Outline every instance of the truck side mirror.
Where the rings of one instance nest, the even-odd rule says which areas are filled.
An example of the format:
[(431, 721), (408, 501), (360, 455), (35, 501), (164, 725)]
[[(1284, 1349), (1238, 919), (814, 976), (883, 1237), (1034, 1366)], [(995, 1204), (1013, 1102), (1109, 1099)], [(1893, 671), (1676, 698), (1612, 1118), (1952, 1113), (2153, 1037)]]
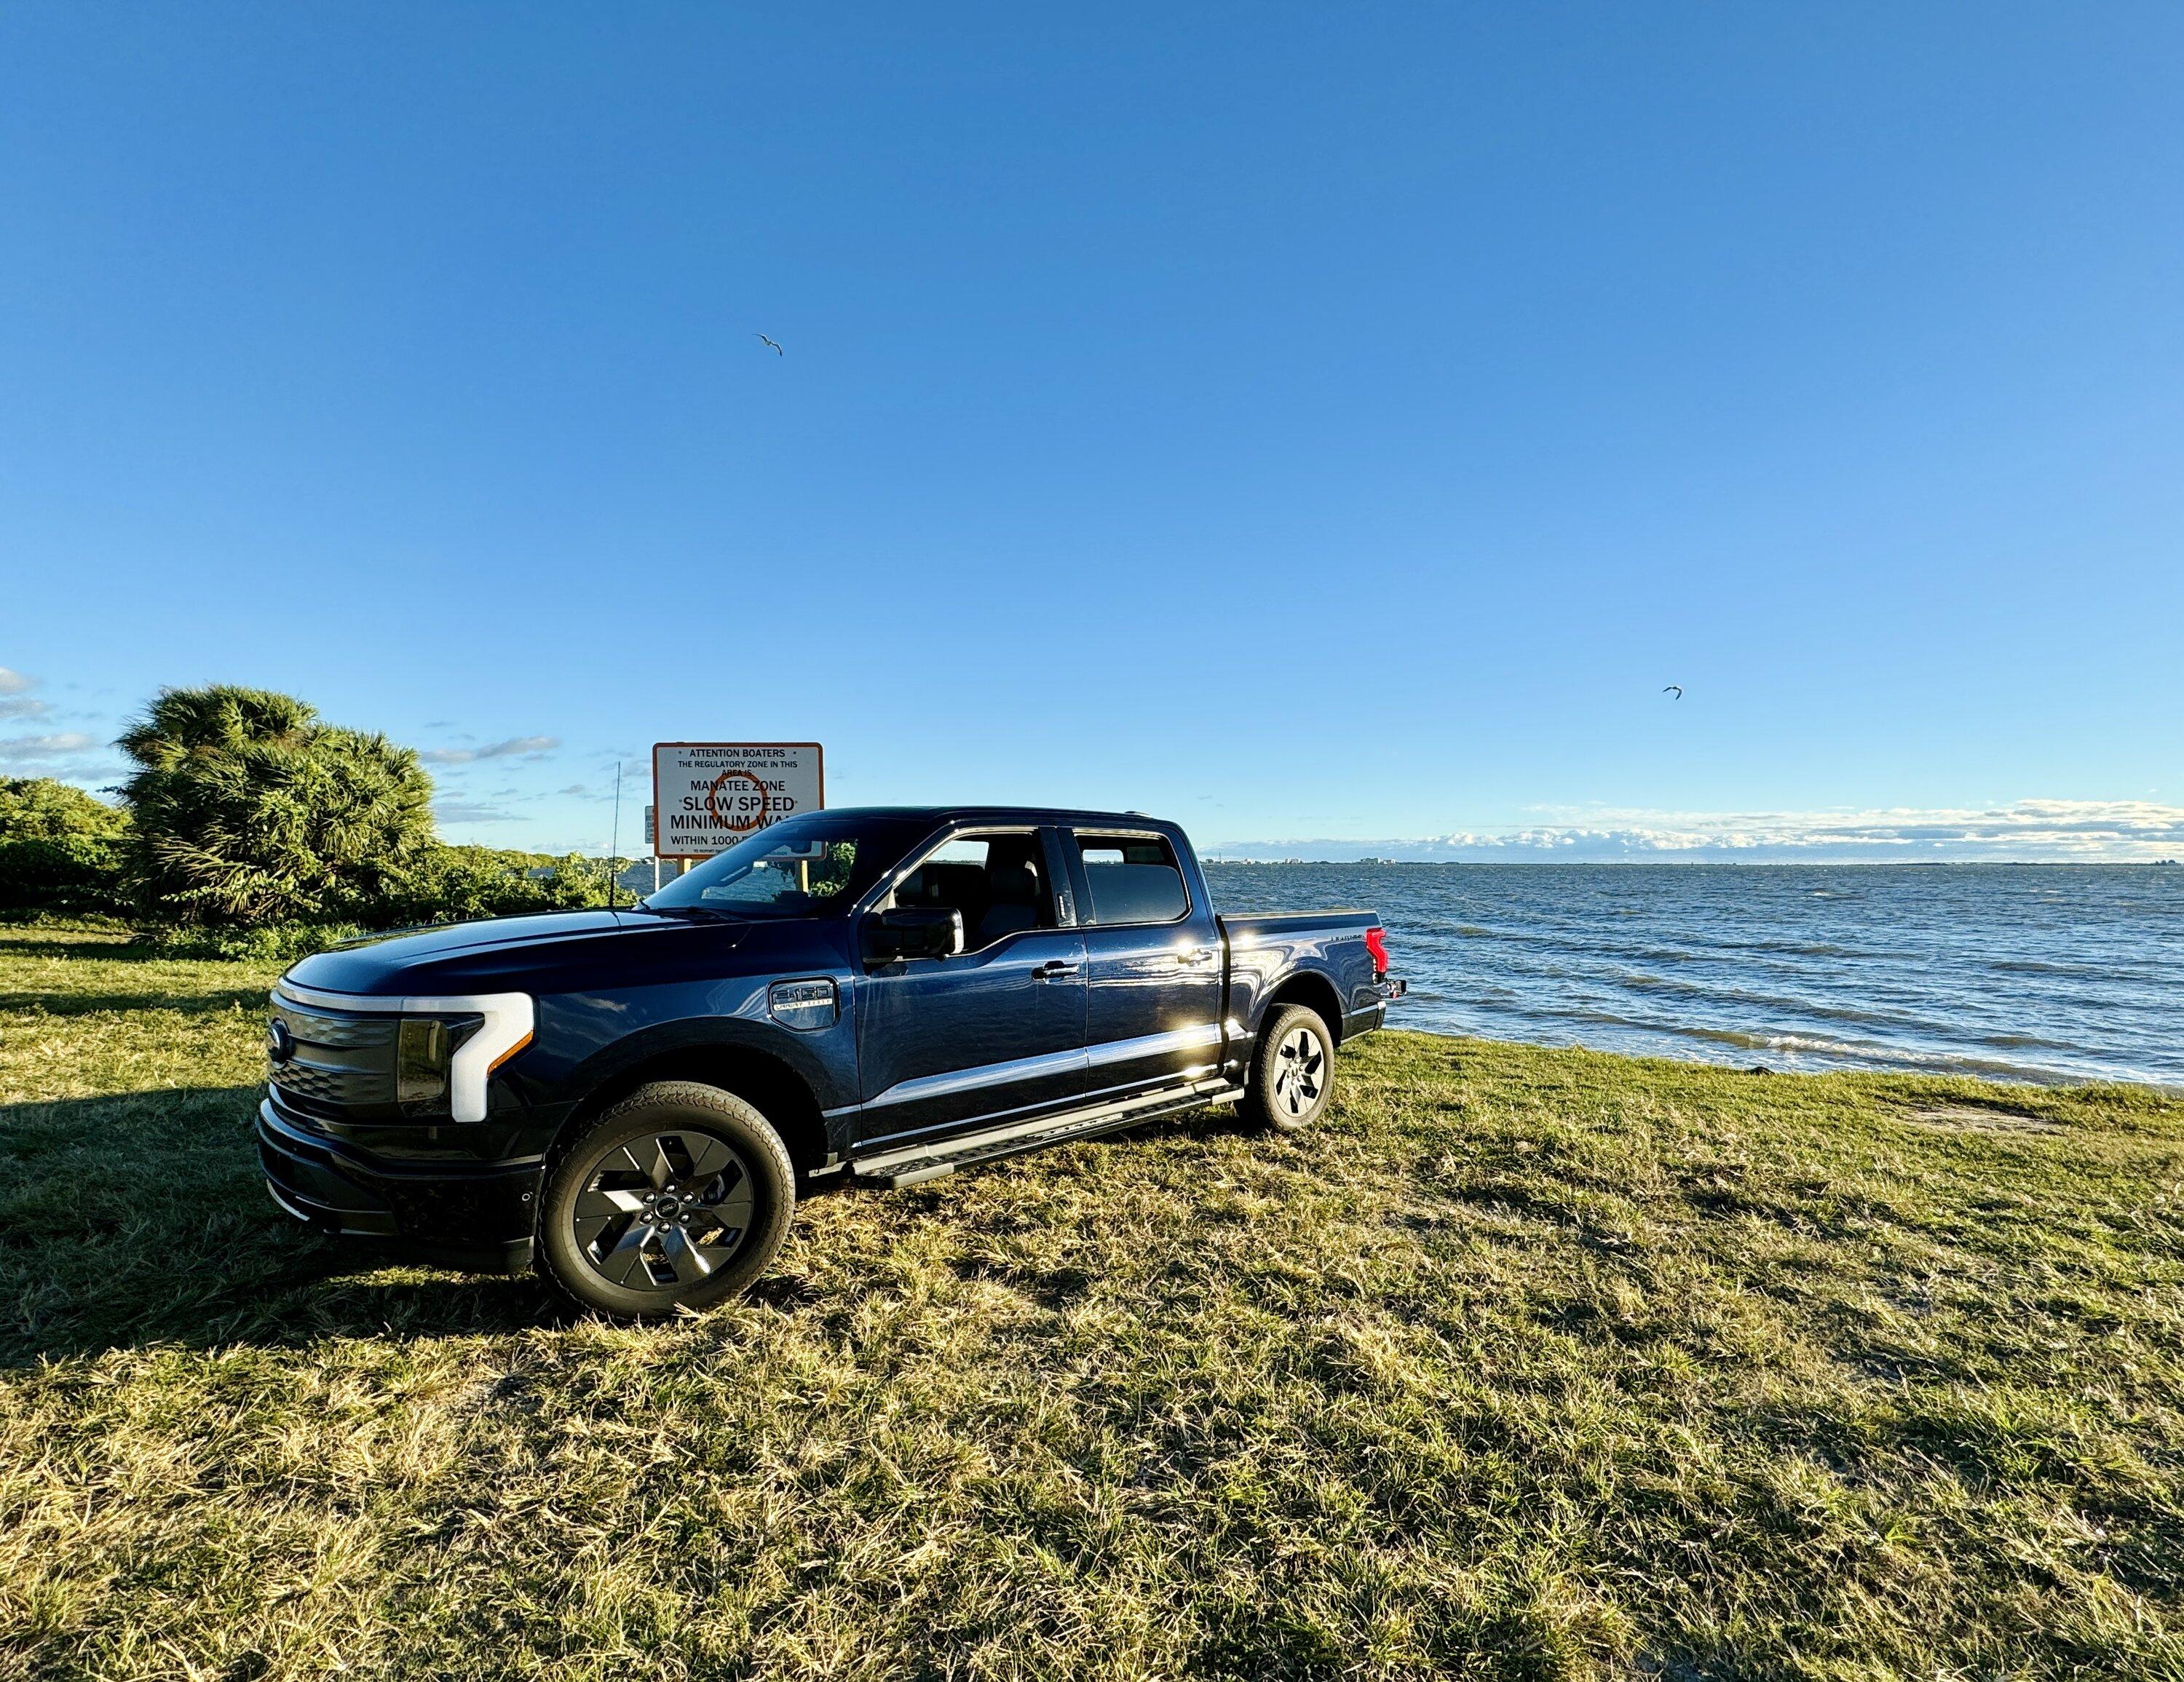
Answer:
[(891, 908), (866, 917), (862, 927), (863, 950), (867, 963), (879, 965), (913, 957), (943, 957), (961, 952), (964, 946), (964, 927), (961, 911), (952, 908), (911, 906)]

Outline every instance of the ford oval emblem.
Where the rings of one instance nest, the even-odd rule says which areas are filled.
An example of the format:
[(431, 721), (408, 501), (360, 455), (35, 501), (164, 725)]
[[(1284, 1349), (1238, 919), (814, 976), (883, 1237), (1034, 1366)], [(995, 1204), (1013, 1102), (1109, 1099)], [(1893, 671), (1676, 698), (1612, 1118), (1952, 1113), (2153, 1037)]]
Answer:
[(270, 1024), (268, 1040), (268, 1055), (275, 1065), (287, 1064), (295, 1055), (297, 1043), (292, 1030), (284, 1020), (275, 1018)]

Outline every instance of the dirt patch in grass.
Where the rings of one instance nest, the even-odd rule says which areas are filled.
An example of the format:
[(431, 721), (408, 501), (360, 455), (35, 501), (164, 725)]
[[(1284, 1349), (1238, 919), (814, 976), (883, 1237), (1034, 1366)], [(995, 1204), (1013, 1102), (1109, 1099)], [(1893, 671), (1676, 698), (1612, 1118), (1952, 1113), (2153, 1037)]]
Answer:
[(2068, 1130), (2064, 1123), (2056, 1118), (2003, 1107), (1957, 1103), (1932, 1105), (1908, 1111), (1905, 1118), (1919, 1125), (1950, 1132), (1981, 1133), (1999, 1136), (2032, 1136), (2059, 1134)]

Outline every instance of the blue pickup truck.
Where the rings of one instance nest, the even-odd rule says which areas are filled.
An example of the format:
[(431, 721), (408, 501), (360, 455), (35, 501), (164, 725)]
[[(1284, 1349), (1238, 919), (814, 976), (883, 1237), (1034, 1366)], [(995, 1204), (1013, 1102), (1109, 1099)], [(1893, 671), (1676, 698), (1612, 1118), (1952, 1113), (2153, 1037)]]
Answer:
[(275, 989), (257, 1143), (273, 1199), (292, 1215), (325, 1230), (390, 1239), (443, 1263), (489, 1271), (536, 1269), (588, 1308), (644, 1317), (715, 1302), (756, 1278), (782, 1243), (800, 1190), (833, 1175), (892, 1186), (1206, 1105), (1234, 1102), (1271, 1130), (1306, 1128), (1325, 1110), (1337, 1046), (1377, 1027), (1404, 983), (1391, 977), (1379, 921), (1369, 912), (1222, 917), (1183, 830), (1135, 814), (967, 807), (814, 811), (760, 830), (631, 908), (476, 922), (356, 942), (301, 961)]

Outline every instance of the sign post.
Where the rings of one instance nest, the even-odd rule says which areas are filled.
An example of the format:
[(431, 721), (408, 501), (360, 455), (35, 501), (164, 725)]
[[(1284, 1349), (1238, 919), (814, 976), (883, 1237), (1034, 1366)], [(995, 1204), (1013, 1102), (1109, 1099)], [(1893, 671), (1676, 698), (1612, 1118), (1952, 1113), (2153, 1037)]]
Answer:
[(691, 860), (709, 857), (781, 818), (823, 807), (823, 755), (820, 744), (744, 744), (677, 742), (656, 744), (654, 749), (654, 846), (655, 857)]

